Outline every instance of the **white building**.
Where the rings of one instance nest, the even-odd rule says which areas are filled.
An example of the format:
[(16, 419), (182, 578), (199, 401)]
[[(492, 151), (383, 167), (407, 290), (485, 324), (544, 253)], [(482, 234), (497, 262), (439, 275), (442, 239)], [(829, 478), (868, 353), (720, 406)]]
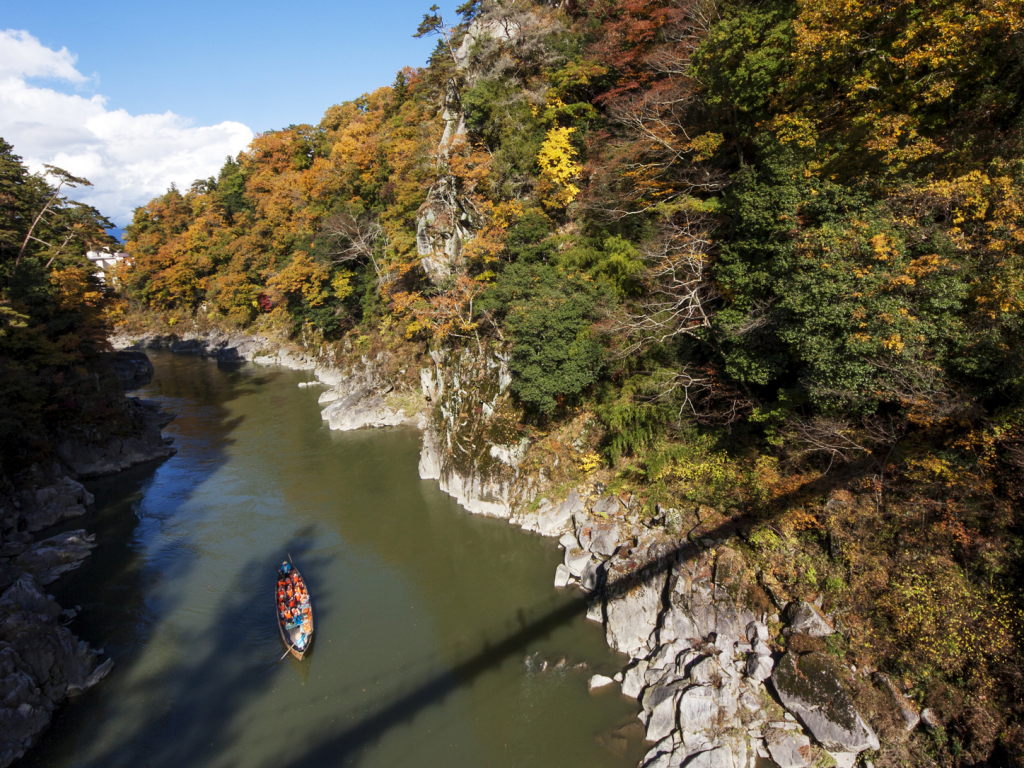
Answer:
[(99, 270), (93, 274), (102, 282), (107, 283), (107, 273), (111, 272), (119, 264), (127, 258), (128, 254), (124, 252), (120, 252), (112, 253), (108, 248), (104, 247), (101, 251), (90, 251), (86, 254), (91, 263)]

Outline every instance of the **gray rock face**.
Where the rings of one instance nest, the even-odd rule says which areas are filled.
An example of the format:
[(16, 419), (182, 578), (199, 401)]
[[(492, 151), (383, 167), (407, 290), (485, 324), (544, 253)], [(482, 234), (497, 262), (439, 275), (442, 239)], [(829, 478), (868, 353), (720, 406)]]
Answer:
[(559, 588), (567, 586), (572, 575), (567, 567), (563, 564), (558, 566), (556, 569), (554, 585)]
[(63, 475), (51, 485), (22, 493), (22, 510), (21, 515), (27, 531), (32, 532), (38, 531), (68, 519), (85, 514), (85, 505), (91, 504), (94, 500), (92, 495), (78, 482)]
[(78, 432), (67, 435), (57, 442), (56, 453), (61, 462), (81, 480), (112, 474), (135, 465), (172, 455), (176, 451), (164, 441), (160, 430), (174, 417), (161, 411), (158, 403), (128, 397), (126, 402), (127, 414), (136, 424), (132, 435), (125, 437), (105, 437), (99, 434)]
[(420, 456), (418, 464), (418, 473), (420, 478), (426, 480), (435, 480), (441, 478), (441, 463), (440, 448), (435, 431), (428, 428), (423, 431), (423, 435)]
[[(473, 236), (473, 220), (457, 191), (457, 183), (453, 176), (446, 174), (438, 177), (428, 192), (427, 199), (418, 211), (416, 240), (422, 266), (428, 277), (435, 284), (444, 281), (462, 266), (462, 252), (464, 245)], [(463, 123), (459, 129), (459, 136), (463, 136), (465, 131)]]
[(635, 656), (650, 649), (650, 641), (657, 627), (659, 614), (661, 610), (661, 597), (667, 576), (664, 572), (653, 576), (650, 580), (635, 587), (628, 593), (607, 600), (605, 608), (606, 618), (606, 641), (615, 650)]
[(766, 735), (766, 744), (771, 757), (779, 768), (807, 768), (810, 764), (810, 739), (801, 733), (797, 733), (790, 731), (770, 730)]
[(603, 496), (595, 504), (593, 510), (595, 515), (602, 517), (609, 517), (614, 515), (620, 510), (620, 502), (615, 496)]
[(585, 570), (591, 562), (591, 558), (590, 554), (579, 550), (566, 550), (564, 558), (564, 564), (573, 577), (580, 578)]
[(146, 354), (139, 350), (118, 350), (113, 355), (113, 370), (124, 390), (132, 390), (143, 386), (151, 381), (154, 373), (153, 365)]
[(766, 654), (763, 655), (754, 653), (746, 660), (745, 671), (749, 678), (759, 681), (763, 681), (770, 677), (772, 673), (774, 665), (773, 661), (770, 655)]
[(644, 675), (648, 669), (648, 662), (644, 660), (640, 660), (628, 668), (623, 676), (622, 685), (622, 693), (632, 698), (638, 698), (646, 684), (644, 679)]
[(858, 753), (868, 749), (879, 750), (878, 738), (860, 715), (840, 682), (833, 664), (827, 656), (816, 652), (798, 656), (788, 651), (776, 666), (771, 678), (782, 704), (806, 726), (816, 740), (828, 751)]
[(462, 251), (465, 243), (472, 238), (475, 225), (473, 213), (459, 193), (458, 184), (448, 165), (452, 150), (466, 140), (466, 126), (457, 84), (452, 79), (446, 86), (442, 99), (442, 117), (445, 127), (437, 149), (437, 176), (417, 214), (416, 242), (421, 264), (429, 279), (435, 284), (444, 281), (462, 266)]
[(590, 551), (607, 557), (614, 555), (618, 547), (619, 539), (619, 530), (615, 525), (601, 526), (595, 531), (590, 545)]
[(800, 633), (809, 635), (813, 637), (825, 637), (835, 633), (835, 629), (821, 613), (817, 607), (807, 602), (800, 602), (792, 605), (789, 609), (789, 631), (793, 633)]
[(586, 591), (592, 591), (598, 588), (601, 583), (603, 574), (603, 564), (591, 560), (584, 569), (580, 576), (580, 587)]
[(705, 732), (713, 730), (718, 726), (720, 707), (714, 692), (711, 686), (697, 685), (686, 690), (679, 700), (678, 707), (679, 726), (682, 731), (693, 733)]
[(888, 693), (894, 705), (899, 711), (904, 721), (905, 728), (908, 732), (914, 730), (921, 721), (921, 716), (914, 704), (899, 690), (888, 675), (876, 672), (872, 677), (875, 683)]
[(321, 411), (321, 417), (332, 430), (344, 431), (395, 426), (412, 422), (412, 417), (399, 408), (389, 406), (384, 396), (393, 389), (393, 385), (385, 379), (383, 372), (387, 362), (386, 354), (382, 353), (374, 358), (362, 357), (362, 365), (343, 371), (318, 365), (314, 369), (319, 380), (323, 383), (330, 384), (333, 388), (319, 395), (318, 402), (328, 406)]
[(486, 423), (508, 398), (507, 391), (510, 382), (506, 356), (497, 351), (479, 355), (467, 350), (454, 354), (435, 350), (430, 353), (436, 367), (432, 392), (436, 398), (420, 423), (425, 430), (420, 472), (427, 471), (438, 479), (441, 490), (452, 496), (470, 512), (506, 519), (529, 530), (557, 536), (570, 530), (572, 525), (552, 526), (551, 511), (543, 503), (535, 513), (527, 507), (535, 498), (538, 489), (535, 478), (520, 471), (519, 464), (530, 446), (524, 439), (513, 445), (497, 445), (487, 439)]
[(24, 574), (0, 596), (0, 676), (0, 691), (4, 692), (0, 705), (0, 766), (7, 766), (31, 747), (39, 733), (48, 725), (53, 710), (68, 694), (80, 692), (95, 684), (111, 666), (110, 662), (98, 667), (96, 657), (84, 642), (80, 642), (60, 623), (61, 607), (42, 591), (37, 581), (30, 574)]
[(680, 694), (678, 689), (664, 688), (657, 691), (664, 691), (664, 695), (652, 698), (650, 712), (647, 724), (646, 741), (655, 742), (659, 741), (672, 733), (676, 726), (676, 709)]
[(55, 581), (64, 574), (79, 567), (95, 546), (95, 535), (87, 534), (83, 529), (61, 533), (55, 536), (37, 543), (16, 558), (15, 562), (22, 569), (33, 576), (40, 584), (47, 585)]
[(545, 536), (559, 536), (572, 530), (573, 512), (583, 511), (583, 503), (578, 494), (572, 492), (566, 500), (557, 506), (550, 506), (540, 511), (538, 518), (540, 533)]
[(746, 628), (746, 636), (749, 642), (754, 643), (756, 639), (761, 643), (767, 643), (769, 640), (769, 632), (767, 627), (761, 621), (753, 621), (748, 624)]
[(570, 532), (562, 535), (559, 540), (559, 545), (563, 547), (566, 551), (570, 551), (580, 549), (580, 544), (574, 533)]
[(141, 463), (167, 457), (174, 453), (175, 449), (166, 444), (158, 433), (146, 433), (142, 437), (115, 438), (103, 444), (92, 443), (68, 438), (59, 442), (57, 446), (57, 455), (81, 480), (113, 474)]
[[(207, 334), (186, 334), (184, 338), (172, 334), (168, 336), (147, 335), (140, 339), (121, 335), (110, 340), (112, 344), (118, 350), (139, 351), (146, 349), (167, 349), (178, 354), (192, 354), (216, 359), (220, 362), (234, 362), (255, 361), (270, 343), (266, 338), (238, 333), (230, 334), (218, 331)], [(263, 355), (265, 364), (277, 364), (277, 352), (270, 355)]]
[(328, 422), (330, 430), (351, 431), (366, 428), (373, 428), (402, 425), (409, 420), (403, 410), (395, 410), (387, 406), (383, 397), (376, 392), (359, 390), (334, 402), (322, 411), (322, 419)]
[(733, 751), (724, 746), (697, 753), (692, 759), (684, 764), (689, 768), (740, 768), (741, 764), (737, 764)]

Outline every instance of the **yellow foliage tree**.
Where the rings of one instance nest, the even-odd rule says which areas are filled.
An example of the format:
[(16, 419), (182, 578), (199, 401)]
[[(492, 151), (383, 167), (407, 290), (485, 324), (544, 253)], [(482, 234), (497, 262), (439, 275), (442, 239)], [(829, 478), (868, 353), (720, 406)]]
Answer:
[(565, 209), (581, 191), (573, 182), (578, 179), (582, 169), (576, 160), (577, 154), (569, 139), (575, 128), (556, 127), (549, 130), (538, 154), (537, 160), (541, 170), (538, 191), (542, 204), (549, 209)]

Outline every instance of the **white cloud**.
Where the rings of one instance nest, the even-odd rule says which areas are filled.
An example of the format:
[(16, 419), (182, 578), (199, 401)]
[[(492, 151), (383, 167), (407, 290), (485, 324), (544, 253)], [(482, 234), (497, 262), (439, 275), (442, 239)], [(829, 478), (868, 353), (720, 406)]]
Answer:
[(231, 120), (209, 127), (194, 127), (188, 120), (172, 113), (133, 115), (122, 109), (108, 110), (105, 97), (70, 95), (26, 82), (30, 77), (49, 77), (80, 84), (88, 79), (74, 68), (75, 56), (64, 48), (57, 52), (47, 48), (26, 31), (0, 31), (0, 135), (14, 146), (14, 150), (34, 172), (40, 170), (45, 162), (89, 179), (95, 186), (73, 190), (73, 198), (94, 206), (122, 227), (130, 221), (132, 210), (167, 190), (172, 182), (185, 189), (196, 179), (215, 175), (228, 155), (235, 155), (249, 144), (254, 134), (249, 127)]
[(0, 78), (13, 77), (54, 77), (78, 83), (88, 80), (74, 67), (77, 57), (69, 52), (66, 47), (57, 52), (43, 46), (38, 39), (23, 30), (0, 30)]

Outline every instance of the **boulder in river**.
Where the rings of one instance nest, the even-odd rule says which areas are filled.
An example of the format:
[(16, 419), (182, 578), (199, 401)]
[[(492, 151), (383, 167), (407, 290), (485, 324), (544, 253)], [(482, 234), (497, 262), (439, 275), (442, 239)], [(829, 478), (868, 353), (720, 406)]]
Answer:
[(612, 678), (599, 674), (595, 674), (588, 680), (588, 691), (591, 692), (605, 687), (614, 683)]
[(564, 564), (560, 564), (556, 569), (554, 584), (555, 587), (564, 587), (568, 585), (572, 575), (569, 570)]
[(844, 753), (859, 753), (865, 750), (879, 750), (879, 739), (858, 712), (851, 698), (842, 685), (834, 664), (825, 654), (815, 652), (799, 655), (789, 650), (776, 666), (771, 678), (782, 704), (803, 723), (822, 747), (831, 752)]

